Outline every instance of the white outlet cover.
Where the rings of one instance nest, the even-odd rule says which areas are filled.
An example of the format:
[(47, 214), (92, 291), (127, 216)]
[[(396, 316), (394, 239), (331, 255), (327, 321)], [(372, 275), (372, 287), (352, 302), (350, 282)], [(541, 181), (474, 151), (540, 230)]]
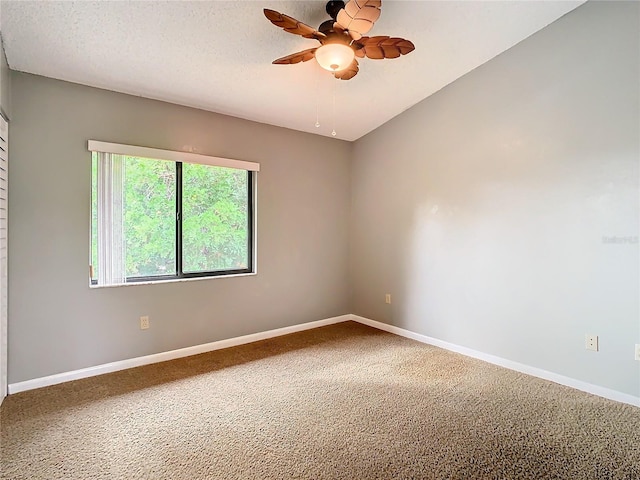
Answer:
[(589, 334), (585, 335), (585, 347), (587, 350), (598, 351), (598, 336), (596, 335), (587, 335)]
[(635, 347), (635, 360), (640, 361), (640, 344), (636, 344)]

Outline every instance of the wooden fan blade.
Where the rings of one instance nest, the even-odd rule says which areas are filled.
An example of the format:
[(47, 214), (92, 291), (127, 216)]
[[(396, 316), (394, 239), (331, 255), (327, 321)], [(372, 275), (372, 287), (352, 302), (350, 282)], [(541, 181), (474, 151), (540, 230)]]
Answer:
[(358, 44), (363, 46), (355, 51), (357, 57), (365, 57), (373, 59), (396, 58), (402, 55), (406, 55), (415, 49), (414, 43), (398, 37), (379, 36), (373, 37), (363, 37), (357, 41)]
[(275, 25), (290, 33), (302, 36), (306, 38), (314, 38), (319, 40), (327, 36), (304, 23), (291, 17), (269, 9), (264, 9), (264, 14), (268, 20), (269, 20)]
[(338, 13), (336, 20), (344, 29), (348, 31), (351, 36), (354, 40), (359, 40), (363, 34), (368, 32), (379, 17), (381, 12), (381, 0), (351, 0)]
[(317, 48), (313, 48), (295, 53), (278, 59), (273, 61), (272, 64), (296, 64), (301, 62), (305, 62), (314, 58)]
[(343, 70), (338, 72), (334, 73), (335, 78), (343, 80), (348, 80), (354, 77), (358, 73), (359, 69), (358, 63), (355, 58), (350, 65), (350, 66)]

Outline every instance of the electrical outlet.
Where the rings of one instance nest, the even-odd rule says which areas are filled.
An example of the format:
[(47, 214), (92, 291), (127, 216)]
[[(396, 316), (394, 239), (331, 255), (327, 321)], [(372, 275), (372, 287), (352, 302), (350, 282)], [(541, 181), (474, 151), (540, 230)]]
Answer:
[(640, 344), (636, 344), (635, 347), (635, 360), (640, 361)]
[(589, 334), (585, 335), (585, 347), (587, 350), (598, 351), (598, 336), (596, 335), (587, 335)]
[(140, 329), (149, 329), (150, 327), (150, 323), (149, 316), (141, 316), (140, 319)]
[(385, 303), (387, 304), (391, 304), (391, 294), (386, 294), (385, 297)]

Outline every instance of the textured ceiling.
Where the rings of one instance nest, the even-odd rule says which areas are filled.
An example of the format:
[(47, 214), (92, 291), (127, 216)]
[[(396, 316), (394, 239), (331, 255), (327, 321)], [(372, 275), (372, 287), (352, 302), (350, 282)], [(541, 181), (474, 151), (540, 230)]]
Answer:
[[(323, 1), (77, 1), (2, 1), (0, 5), (0, 27), (9, 66), (16, 70), (194, 107), (279, 126), (330, 136), (333, 127), (332, 98), (335, 89), (336, 103), (335, 127), (338, 139), (355, 140), (577, 7), (584, 1), (383, 1), (381, 17), (368, 35), (400, 36), (413, 41), (417, 49), (405, 57), (389, 60), (361, 59), (359, 75), (348, 81), (338, 81), (312, 61), (295, 65), (272, 65), (271, 61), (281, 56), (318, 45), (316, 41), (289, 34), (269, 23), (262, 13), (262, 8), (269, 8), (292, 16), (316, 28), (327, 18)], [(317, 105), (321, 127), (315, 127)]]

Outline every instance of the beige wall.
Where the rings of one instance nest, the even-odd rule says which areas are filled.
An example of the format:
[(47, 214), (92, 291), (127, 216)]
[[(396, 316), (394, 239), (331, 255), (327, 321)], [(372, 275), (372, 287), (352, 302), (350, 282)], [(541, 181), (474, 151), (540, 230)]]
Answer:
[[(640, 130), (639, 111), (640, 5), (636, 2), (588, 2), (513, 48), (450, 85), (355, 143), (352, 176), (351, 247), (352, 312), (451, 343), (640, 397), (640, 362), (634, 361), (634, 343), (640, 343), (639, 272), (639, 188)], [(586, 352), (584, 334), (600, 335), (600, 352)], [(611, 236), (635, 243), (605, 243)], [(392, 293), (393, 304), (384, 304), (385, 293)]]
[[(13, 383), (42, 376), (330, 317), (348, 313), (348, 211), (350, 176), (349, 143), (188, 108), (16, 72), (12, 73), (13, 96), (10, 223), (9, 344), (9, 383)], [(164, 284), (88, 289), (90, 181), (90, 153), (86, 150), (89, 139), (178, 150), (189, 144), (204, 154), (258, 162), (258, 275)], [(149, 314), (152, 329), (141, 332), (138, 317)]]

